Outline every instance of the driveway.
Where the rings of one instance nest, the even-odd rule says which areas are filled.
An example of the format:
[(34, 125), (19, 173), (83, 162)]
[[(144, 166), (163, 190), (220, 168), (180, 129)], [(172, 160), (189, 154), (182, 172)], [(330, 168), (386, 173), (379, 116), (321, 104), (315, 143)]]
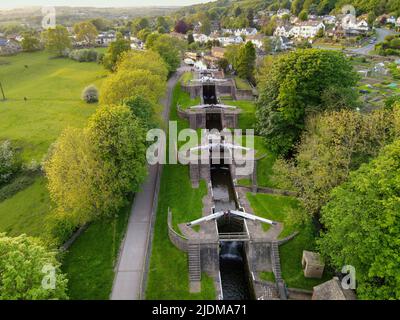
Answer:
[(375, 48), (375, 44), (384, 41), (385, 37), (392, 34), (396, 34), (397, 33), (391, 30), (380, 28), (376, 28), (376, 32), (377, 42), (372, 44), (369, 44), (365, 46), (360, 48), (348, 50), (351, 52), (362, 55), (367, 55)]

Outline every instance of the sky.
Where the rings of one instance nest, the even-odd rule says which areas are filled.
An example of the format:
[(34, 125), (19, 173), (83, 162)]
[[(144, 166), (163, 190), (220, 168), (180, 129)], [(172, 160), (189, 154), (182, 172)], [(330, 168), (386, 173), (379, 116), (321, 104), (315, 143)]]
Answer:
[(211, 0), (0, 0), (0, 8), (11, 8), (29, 6), (72, 6), (105, 7), (129, 7), (138, 6), (142, 7), (149, 6), (179, 6), (195, 4), (200, 3), (208, 2)]

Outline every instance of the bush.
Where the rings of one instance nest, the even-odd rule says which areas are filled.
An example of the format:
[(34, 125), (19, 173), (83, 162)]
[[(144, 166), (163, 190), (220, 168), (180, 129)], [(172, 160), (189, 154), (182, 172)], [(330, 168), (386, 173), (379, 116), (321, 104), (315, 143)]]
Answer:
[(66, 242), (72, 235), (81, 225), (80, 223), (75, 220), (73, 216), (56, 211), (47, 219), (46, 224), (47, 234), (49, 238), (46, 239), (49, 244), (57, 246), (60, 246)]
[(16, 155), (11, 145), (10, 141), (7, 140), (0, 144), (0, 185), (7, 182), (18, 169), (18, 164), (17, 160)]
[(69, 56), (70, 59), (80, 62), (97, 62), (98, 60), (98, 54), (95, 50), (91, 49), (82, 49), (78, 50), (74, 50), (70, 52), (68, 56)]
[(97, 87), (93, 85), (90, 85), (84, 89), (82, 93), (82, 100), (83, 100), (87, 103), (94, 103), (98, 102), (99, 98), (99, 93)]

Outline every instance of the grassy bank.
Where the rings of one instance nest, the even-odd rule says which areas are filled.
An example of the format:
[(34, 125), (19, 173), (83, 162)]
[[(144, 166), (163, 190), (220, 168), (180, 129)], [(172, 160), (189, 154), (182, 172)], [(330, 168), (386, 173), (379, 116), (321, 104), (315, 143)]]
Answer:
[[(330, 279), (332, 275), (325, 271), (323, 279), (313, 279), (305, 278), (303, 272), (301, 262), (303, 250), (315, 251), (315, 231), (311, 221), (301, 224), (295, 223), (293, 218), (296, 214), (300, 214), (302, 209), (299, 202), (296, 198), (276, 195), (260, 194), (254, 195), (248, 192), (247, 197), (256, 215), (276, 221), (280, 222), (284, 224), (284, 228), (279, 238), (283, 238), (292, 234), (293, 232), (298, 231), (299, 233), (295, 238), (280, 247), (280, 252), (282, 276), (289, 287), (312, 290), (313, 286), (317, 285)], [(265, 225), (265, 230), (269, 229), (269, 225)]]
[[(202, 292), (195, 294), (189, 294), (188, 268), (187, 257), (185, 253), (177, 249), (170, 241), (168, 236), (167, 217), (169, 207), (172, 210), (174, 226), (178, 232), (177, 225), (180, 223), (188, 222), (201, 216), (202, 210), (202, 198), (208, 192), (205, 183), (201, 182), (198, 189), (192, 189), (189, 177), (189, 171), (187, 166), (173, 165), (164, 165), (161, 181), (158, 207), (154, 233), (154, 239), (152, 249), (146, 294), (146, 299), (172, 299), (176, 300), (181, 299), (185, 300), (192, 299), (215, 299), (215, 293), (214, 284), (212, 279), (203, 274), (202, 279)], [(192, 105), (197, 103), (189, 98), (187, 94), (182, 92), (179, 83), (174, 90), (170, 118), (171, 121), (178, 120), (178, 130), (182, 129), (188, 126), (188, 122), (177, 118), (176, 107), (177, 103), (182, 103), (182, 97), (185, 97), (185, 105)]]
[(70, 299), (83, 300), (108, 300), (111, 292), (114, 278), (114, 267), (118, 254), (120, 246), (126, 230), (131, 208), (130, 204), (126, 208), (122, 209), (116, 218), (112, 219), (106, 219), (92, 223), (89, 227), (73, 244), (65, 254), (63, 261), (63, 270), (66, 274), (68, 279), (68, 292)]

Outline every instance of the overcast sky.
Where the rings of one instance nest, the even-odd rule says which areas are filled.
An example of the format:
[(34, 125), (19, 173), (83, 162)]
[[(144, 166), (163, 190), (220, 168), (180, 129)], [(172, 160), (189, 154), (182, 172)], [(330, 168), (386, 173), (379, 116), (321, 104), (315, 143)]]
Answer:
[(141, 6), (141, 7), (148, 6), (176, 6), (189, 5), (198, 3), (202, 3), (212, 1), (210, 0), (0, 0), (0, 8), (11, 8), (27, 6), (80, 6), (103, 7), (118, 7)]

